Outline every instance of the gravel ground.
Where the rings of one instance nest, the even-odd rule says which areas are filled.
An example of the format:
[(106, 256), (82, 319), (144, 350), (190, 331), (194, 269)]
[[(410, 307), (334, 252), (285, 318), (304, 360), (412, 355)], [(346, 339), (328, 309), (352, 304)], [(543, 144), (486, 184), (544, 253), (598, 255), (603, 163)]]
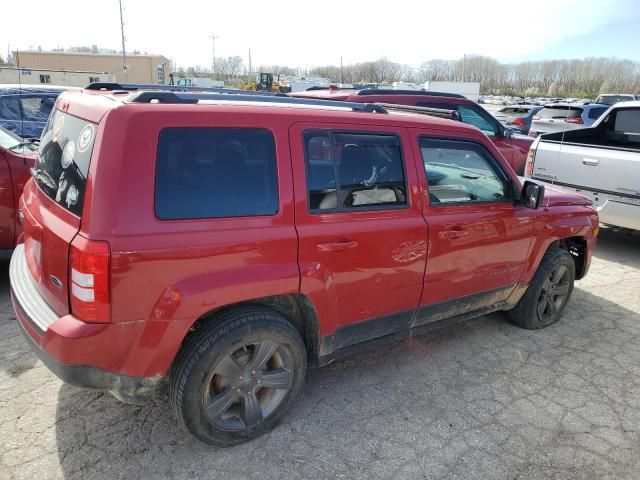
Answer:
[(64, 385), (35, 358), (21, 334), (10, 303), (7, 277), (8, 261), (1, 260), (0, 305), (0, 478), (22, 479), (71, 478), (279, 478), (361, 478), (596, 479), (638, 479), (640, 473), (640, 238), (604, 229), (589, 276), (578, 283), (562, 322), (542, 331), (523, 331), (507, 323), (499, 313), (333, 364), (310, 375), (306, 389), (294, 409), (273, 432), (245, 445), (226, 449), (211, 448), (197, 442), (175, 422), (166, 402), (144, 407), (123, 405), (108, 395)]

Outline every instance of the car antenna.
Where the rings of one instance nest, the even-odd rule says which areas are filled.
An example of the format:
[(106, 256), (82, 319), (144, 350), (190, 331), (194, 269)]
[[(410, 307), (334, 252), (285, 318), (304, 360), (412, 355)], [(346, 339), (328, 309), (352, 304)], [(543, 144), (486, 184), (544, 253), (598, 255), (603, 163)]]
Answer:
[[(24, 117), (21, 100), (22, 96), (21, 67), (20, 69), (19, 62), (20, 62), (19, 49), (16, 49), (17, 64), (16, 66), (18, 70), (18, 82), (19, 86), (18, 105), (20, 112), (20, 136), (24, 141)], [(24, 159), (24, 145), (22, 148), (23, 158), (26, 164), (26, 159)]]

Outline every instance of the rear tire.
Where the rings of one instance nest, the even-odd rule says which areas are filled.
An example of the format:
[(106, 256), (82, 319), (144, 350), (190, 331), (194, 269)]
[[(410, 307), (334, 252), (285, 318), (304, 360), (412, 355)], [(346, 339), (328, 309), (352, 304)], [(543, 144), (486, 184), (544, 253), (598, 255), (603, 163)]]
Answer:
[(575, 275), (575, 264), (571, 256), (567, 251), (557, 248), (553, 248), (547, 252), (543, 258), (537, 271), (526, 292), (514, 309), (506, 312), (508, 320), (523, 329), (540, 329), (545, 328), (557, 322), (560, 318), (573, 290)]
[(178, 417), (195, 437), (208, 444), (220, 446), (229, 446), (250, 440), (270, 430), (285, 414), (301, 391), (306, 373), (306, 353), (303, 341), (298, 331), (278, 313), (267, 308), (249, 306), (223, 313), (187, 340), (175, 362), (170, 376), (169, 389), (170, 402)]

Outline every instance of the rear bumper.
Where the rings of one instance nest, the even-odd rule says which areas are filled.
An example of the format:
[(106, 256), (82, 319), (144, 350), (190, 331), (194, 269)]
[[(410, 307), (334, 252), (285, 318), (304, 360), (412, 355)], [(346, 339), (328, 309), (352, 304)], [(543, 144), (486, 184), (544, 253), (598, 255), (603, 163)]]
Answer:
[[(157, 394), (164, 383), (163, 375), (142, 376), (128, 375), (122, 372), (128, 362), (139, 360), (138, 365), (148, 363), (131, 351), (132, 344), (145, 332), (145, 322), (133, 322), (114, 324), (87, 324), (70, 315), (59, 317), (43, 300), (36, 288), (24, 261), (24, 245), (18, 245), (12, 256), (10, 268), (11, 298), (18, 320), (26, 337), (40, 360), (55, 374), (66, 383), (86, 388), (108, 391), (123, 402), (138, 404), (145, 403)], [(113, 370), (104, 366), (117, 366)]]

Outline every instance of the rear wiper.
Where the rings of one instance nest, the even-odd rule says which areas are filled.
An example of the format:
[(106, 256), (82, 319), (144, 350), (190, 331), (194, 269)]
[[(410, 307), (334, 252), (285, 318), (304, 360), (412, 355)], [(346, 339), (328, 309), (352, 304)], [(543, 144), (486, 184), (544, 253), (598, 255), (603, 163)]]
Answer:
[(46, 171), (41, 169), (31, 168), (30, 171), (31, 174), (34, 179), (40, 182), (49, 188), (57, 190), (58, 185), (55, 181)]

